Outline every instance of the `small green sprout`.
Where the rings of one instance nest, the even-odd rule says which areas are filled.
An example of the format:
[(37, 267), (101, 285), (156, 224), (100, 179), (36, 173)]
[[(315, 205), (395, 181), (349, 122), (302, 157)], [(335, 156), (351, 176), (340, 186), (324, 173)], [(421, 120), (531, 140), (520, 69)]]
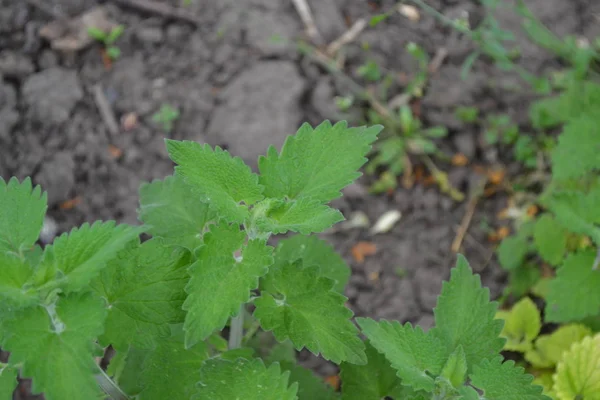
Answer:
[(124, 25), (119, 25), (112, 29), (108, 32), (96, 27), (92, 27), (88, 28), (88, 35), (97, 41), (103, 44), (107, 55), (110, 59), (115, 60), (119, 58), (121, 54), (121, 50), (114, 44), (123, 33), (125, 29)]
[(180, 114), (179, 110), (165, 103), (152, 117), (152, 121), (160, 125), (164, 131), (168, 133), (172, 131), (173, 127), (175, 121), (179, 118)]
[(479, 110), (475, 107), (458, 107), (455, 112), (455, 115), (457, 119), (465, 123), (471, 123), (476, 122), (477, 119), (479, 115)]
[(370, 60), (358, 68), (357, 73), (358, 75), (366, 80), (375, 82), (380, 80), (382, 76), (381, 70), (378, 64), (374, 60)]

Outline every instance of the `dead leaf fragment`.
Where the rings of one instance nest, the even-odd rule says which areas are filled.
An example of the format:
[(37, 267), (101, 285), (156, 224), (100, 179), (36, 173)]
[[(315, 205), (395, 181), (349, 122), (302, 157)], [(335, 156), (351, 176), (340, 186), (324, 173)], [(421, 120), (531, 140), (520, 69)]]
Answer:
[(491, 184), (498, 185), (503, 182), (505, 175), (505, 170), (503, 169), (494, 169), (496, 170), (491, 170), (487, 172), (488, 179)]
[(329, 385), (336, 391), (338, 391), (340, 386), (340, 379), (339, 375), (333, 375), (325, 378), (325, 383)]
[(398, 12), (413, 22), (416, 22), (420, 20), (420, 14), (417, 8), (413, 6), (404, 4), (400, 4), (398, 7)]
[(123, 151), (117, 147), (113, 145), (109, 145), (108, 148), (108, 150), (112, 157), (116, 159), (121, 157), (123, 153)]
[(131, 131), (132, 130), (137, 126), (138, 122), (138, 117), (136, 113), (135, 112), (131, 112), (126, 114), (121, 118), (121, 123), (123, 130), (127, 131)]
[(454, 154), (451, 161), (452, 165), (457, 166), (464, 166), (468, 164), (468, 159), (465, 155), (461, 153), (456, 153), (458, 154)]
[(400, 211), (396, 210), (391, 210), (384, 213), (377, 221), (371, 230), (371, 234), (385, 233), (391, 230), (395, 224), (399, 221), (402, 215)]
[(527, 215), (531, 217), (534, 217), (539, 211), (539, 207), (538, 209), (537, 205), (533, 204), (534, 205), (530, 205), (527, 209)]
[(371, 282), (377, 282), (379, 281), (380, 273), (379, 271), (373, 271), (368, 274), (368, 280)]
[(376, 245), (372, 242), (360, 241), (353, 246), (351, 250), (352, 255), (355, 260), (359, 263), (363, 263), (366, 256), (374, 255), (376, 253), (377, 249)]
[(81, 203), (82, 200), (80, 196), (76, 196), (75, 198), (62, 202), (59, 206), (60, 209), (64, 210), (68, 210), (72, 209)]

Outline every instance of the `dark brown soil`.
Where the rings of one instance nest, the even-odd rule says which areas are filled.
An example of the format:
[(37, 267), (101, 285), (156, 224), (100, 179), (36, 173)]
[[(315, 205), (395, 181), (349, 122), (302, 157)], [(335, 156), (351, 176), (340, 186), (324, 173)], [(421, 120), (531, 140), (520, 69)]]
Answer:
[[(333, 97), (349, 93), (345, 86), (295, 52), (294, 40), (303, 35), (303, 26), (291, 3), (275, 0), (193, 0), (185, 10), (199, 22), (193, 24), (149, 14), (108, 1), (104, 4), (110, 19), (127, 27), (118, 44), (123, 54), (108, 71), (103, 64), (99, 46), (93, 45), (71, 56), (55, 50), (37, 32), (54, 18), (26, 1), (0, 0), (0, 177), (31, 177), (48, 191), (50, 204), (48, 234), (63, 232), (86, 221), (115, 219), (121, 222), (136, 223), (137, 190), (140, 182), (170, 175), (173, 167), (164, 148), (163, 137), (194, 140), (224, 146), (253, 165), (270, 144), (278, 145), (304, 121), (314, 123), (339, 117)], [(391, 195), (368, 195), (366, 176), (345, 191), (345, 197), (336, 204), (346, 215), (363, 210), (373, 222), (387, 210), (399, 209), (403, 216), (390, 232), (373, 236), (361, 228), (323, 235), (351, 264), (354, 273), (346, 293), (357, 315), (396, 319), (430, 326), (436, 298), (456, 258), (450, 249), (468, 202), (456, 203), (433, 187), (418, 183), (411, 190), (401, 188)], [(447, 125), (451, 134), (439, 144), (449, 155), (460, 151), (472, 162), (463, 168), (441, 164), (455, 186), (468, 193), (479, 183), (472, 165), (499, 166), (516, 175), (520, 167), (505, 163), (511, 158), (494, 148), (482, 146), (482, 129), (456, 121), (454, 111), (457, 106), (478, 106), (483, 114), (505, 112), (521, 123), (527, 122), (527, 105), (532, 96), (506, 87), (523, 86), (517, 77), (502, 72), (484, 60), (476, 63), (467, 81), (460, 80), (460, 67), (473, 48), (470, 40), (452, 31), (423, 12), (417, 23), (397, 14), (374, 28), (368, 28), (346, 51), (348, 72), (354, 71), (367, 57), (376, 59), (386, 69), (411, 75), (417, 68), (404, 49), (409, 40), (418, 43), (432, 56), (443, 47), (449, 55), (430, 81), (421, 104), (422, 120), (428, 125)], [(506, 197), (499, 193), (480, 202), (461, 250), (496, 298), (506, 284), (487, 238), (486, 224), (496, 225), (496, 214), (506, 206)], [(526, 0), (531, 9), (557, 34), (574, 34), (591, 39), (600, 34), (599, 7), (597, 0)], [(334, 0), (310, 0), (321, 34), (329, 41), (343, 33), (352, 21), (391, 7), (394, 1)], [(516, 33), (524, 67), (540, 72), (558, 65), (553, 56), (529, 43), (519, 31), (519, 18), (507, 10), (496, 15), (503, 26)], [(133, 129), (111, 134), (101, 116), (94, 97), (94, 87), (98, 84), (118, 120), (134, 112), (139, 122)], [(429, 0), (431, 6), (454, 18), (467, 10), (473, 22), (481, 18), (480, 2), (465, 0)], [(40, 0), (50, 12), (73, 17), (99, 4), (91, 0)], [(181, 115), (168, 135), (151, 117), (165, 103), (180, 109)], [(375, 243), (378, 251), (360, 264), (353, 259), (350, 248), (362, 240)], [(80, 199), (73, 208), (64, 209), (64, 201)], [(164, 0), (165, 4), (180, 8), (181, 0)], [(360, 47), (363, 41), (371, 44), (368, 53)]]

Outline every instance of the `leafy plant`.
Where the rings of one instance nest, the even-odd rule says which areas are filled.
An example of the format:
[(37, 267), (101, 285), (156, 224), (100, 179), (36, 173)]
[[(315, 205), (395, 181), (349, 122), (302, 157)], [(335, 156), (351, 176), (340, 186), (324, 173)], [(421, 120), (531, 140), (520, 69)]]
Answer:
[(165, 132), (169, 133), (172, 131), (174, 124), (180, 116), (179, 110), (167, 104), (163, 104), (159, 110), (152, 116), (152, 121), (160, 125)]
[(94, 27), (88, 28), (88, 35), (99, 42), (103, 44), (106, 54), (110, 59), (115, 60), (119, 58), (121, 54), (120, 48), (115, 45), (116, 41), (120, 38), (126, 28), (122, 25), (118, 25), (107, 32), (101, 29)]
[[(295, 351), (303, 348), (341, 365), (342, 399), (379, 399), (387, 394), (398, 399), (477, 399), (510, 398), (545, 399), (540, 386), (531, 385), (533, 377), (500, 356), (502, 321), (494, 319), (497, 308), (462, 256), (443, 289), (435, 311), (436, 327), (427, 333), (410, 325), (362, 318), (358, 321), (369, 342), (362, 341), (341, 293), (349, 277), (349, 268), (330, 246), (308, 234), (321, 232), (344, 218), (327, 204), (360, 175), (358, 171), (382, 127), (349, 128), (344, 121), (333, 125), (326, 122), (314, 128), (305, 123), (279, 150), (272, 147), (258, 160), (260, 175), (222, 149), (192, 142), (168, 140), (166, 144), (171, 159), (177, 164), (174, 175), (141, 186), (139, 216), (143, 226), (98, 222), (71, 230), (43, 249), (35, 244), (47, 209), (46, 194), (29, 179), (0, 181), (0, 340), (3, 349), (10, 352), (9, 362), (0, 365), (0, 393), (8, 398), (16, 385), (16, 376), (33, 379), (33, 392), (42, 392), (48, 400), (108, 398), (125, 399), (333, 399), (340, 397), (308, 371), (295, 364)], [(259, 358), (254, 353), (266, 351), (252, 342), (260, 328), (278, 342)], [(106, 372), (94, 361), (110, 346), (116, 351)], [(275, 249), (266, 244), (271, 235), (289, 232), (299, 233), (281, 241)], [(142, 232), (153, 237), (141, 242)]]

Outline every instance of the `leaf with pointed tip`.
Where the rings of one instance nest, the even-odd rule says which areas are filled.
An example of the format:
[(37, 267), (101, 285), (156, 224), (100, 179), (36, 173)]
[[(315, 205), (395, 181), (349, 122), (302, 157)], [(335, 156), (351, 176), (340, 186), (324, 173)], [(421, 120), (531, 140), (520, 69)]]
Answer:
[(526, 352), (532, 348), (533, 342), (540, 332), (541, 326), (541, 315), (535, 303), (529, 298), (525, 297), (515, 304), (511, 310), (503, 317), (505, 321), (501, 336), (507, 340), (504, 346), (505, 350), (521, 352)]
[(569, 324), (560, 326), (557, 330), (549, 334), (539, 336), (535, 342), (535, 348), (525, 353), (525, 359), (533, 366), (537, 368), (553, 368), (562, 358), (564, 352), (568, 350), (573, 343), (578, 342), (587, 336), (591, 336), (592, 332), (589, 328), (581, 324)]
[(560, 264), (564, 257), (567, 246), (567, 232), (550, 214), (544, 214), (536, 221), (534, 233), (534, 242), (541, 257), (547, 262), (554, 266)]
[(7, 311), (8, 309), (19, 308), (34, 304), (38, 298), (35, 292), (31, 292), (24, 288), (29, 279), (33, 273), (33, 269), (26, 260), (19, 257), (15, 254), (10, 252), (0, 252), (0, 310)]
[(449, 357), (440, 374), (442, 377), (446, 378), (451, 385), (456, 389), (460, 389), (463, 385), (466, 379), (467, 375), (467, 363), (465, 355), (461, 345), (459, 345), (453, 353)]
[(32, 183), (30, 178), (25, 179), (21, 184), (14, 176), (7, 182), (0, 177), (0, 252), (13, 252), (20, 254), (25, 250), (31, 248), (35, 243), (38, 238), (42, 228), (47, 207), (47, 194), (41, 190), (40, 186), (32, 187)]
[(217, 216), (209, 209), (209, 205), (200, 201), (194, 194), (191, 187), (185, 183), (180, 177), (170, 176), (161, 181), (157, 180), (140, 186), (140, 200), (139, 219), (149, 227), (148, 232), (155, 237), (161, 237), (167, 242), (193, 250), (201, 244), (201, 237), (207, 223)]
[(273, 332), (278, 341), (282, 341), (289, 338), (297, 349), (305, 347), (315, 354), (321, 353), (323, 357), (337, 363), (344, 361), (357, 364), (367, 363), (363, 343), (357, 336), (358, 330), (350, 320), (354, 313), (344, 306), (346, 298), (333, 290), (334, 281), (319, 276), (318, 267), (303, 267), (301, 260), (276, 270), (272, 278), (272, 292), (263, 291), (255, 303), (256, 307), (254, 314), (264, 329)]
[(240, 358), (234, 361), (217, 358), (206, 360), (201, 369), (201, 378), (198, 393), (192, 399), (197, 400), (230, 400), (234, 399), (255, 400), (296, 400), (297, 384), (288, 384), (290, 372), (281, 372), (278, 363), (271, 364), (267, 369), (261, 359), (248, 360)]
[(260, 183), (265, 186), (265, 196), (280, 199), (295, 199), (308, 198), (325, 203), (341, 196), (340, 191), (360, 176), (359, 170), (367, 160), (365, 157), (370, 150), (372, 144), (383, 127), (378, 125), (369, 127), (349, 128), (344, 120), (333, 125), (327, 121), (313, 128), (307, 123), (303, 124), (295, 135), (288, 137), (279, 153), (274, 147), (270, 147), (266, 156), (261, 156), (258, 162), (260, 173)]
[(415, 390), (433, 391), (435, 387), (435, 382), (431, 375), (439, 375), (446, 360), (446, 349), (443, 343), (429, 332), (424, 332), (420, 326), (414, 327), (409, 323), (402, 325), (396, 321), (391, 322), (384, 320), (377, 322), (368, 318), (358, 318), (357, 322), (373, 346), (388, 359), (402, 381), (403, 385), (410, 386)]
[(130, 344), (143, 349), (153, 348), (159, 342), (171, 334), (169, 324), (182, 323), (185, 317), (182, 305), (186, 297), (184, 288), (189, 278), (186, 268), (190, 263), (189, 251), (169, 246), (160, 239), (155, 238), (141, 244), (133, 242), (113, 260), (108, 265), (92, 284), (93, 289), (107, 300), (109, 307), (108, 316), (105, 323), (105, 331), (100, 340), (106, 347), (110, 344), (119, 351), (126, 351)]
[(172, 160), (178, 165), (175, 169), (177, 175), (181, 176), (191, 187), (193, 191), (199, 195), (199, 200), (210, 204), (212, 208), (218, 212), (219, 217), (223, 218), (229, 222), (243, 223), (249, 215), (247, 206), (263, 199), (263, 188), (258, 182), (258, 176), (238, 157), (233, 157), (226, 151), (217, 146), (214, 150), (207, 144), (203, 145), (195, 142), (167, 140), (167, 149)]
[(430, 332), (445, 344), (449, 356), (460, 344), (464, 350), (470, 373), (473, 365), (496, 355), (502, 350), (505, 340), (498, 337), (503, 328), (503, 321), (495, 319), (497, 308), (497, 302), (490, 302), (489, 289), (482, 288), (479, 275), (474, 275), (466, 259), (460, 254), (456, 267), (452, 269), (450, 281), (444, 283), (434, 313), (436, 325)]
[(553, 378), (554, 382), (554, 389), (559, 399), (575, 399), (596, 400), (600, 399), (600, 334), (596, 334), (594, 337), (590, 336), (586, 337), (579, 342), (572, 344), (569, 350), (563, 354), (562, 360), (558, 363), (556, 372)]
[[(185, 289), (188, 294), (183, 306), (187, 313), (184, 326), (186, 333), (186, 347), (190, 347), (198, 342), (203, 340), (212, 334), (214, 330), (223, 328), (229, 317), (238, 314), (241, 305), (249, 300), (251, 291), (258, 287), (260, 277), (268, 271), (268, 267), (273, 263), (272, 252), (273, 248), (266, 245), (266, 240), (251, 240), (244, 246), (245, 234), (237, 225), (229, 225), (222, 223), (212, 227), (209, 233), (205, 234), (203, 245), (196, 251), (197, 261), (188, 269), (191, 279)], [(241, 260), (234, 259), (234, 253), (241, 249)]]
[(12, 366), (8, 364), (0, 363), (0, 400), (13, 400), (13, 394), (18, 384), (17, 380), (18, 370)]
[(97, 354), (93, 340), (102, 332), (106, 311), (103, 300), (89, 293), (84, 294), (73, 294), (60, 298), (55, 305), (47, 306), (48, 312), (41, 306), (32, 307), (16, 312), (14, 317), (1, 322), (4, 333), (2, 348), (10, 352), (10, 363), (22, 365), (21, 373), (24, 378), (33, 378), (32, 393), (44, 393), (46, 400), (85, 399), (96, 399), (102, 393), (94, 377), (99, 368), (93, 359)]

